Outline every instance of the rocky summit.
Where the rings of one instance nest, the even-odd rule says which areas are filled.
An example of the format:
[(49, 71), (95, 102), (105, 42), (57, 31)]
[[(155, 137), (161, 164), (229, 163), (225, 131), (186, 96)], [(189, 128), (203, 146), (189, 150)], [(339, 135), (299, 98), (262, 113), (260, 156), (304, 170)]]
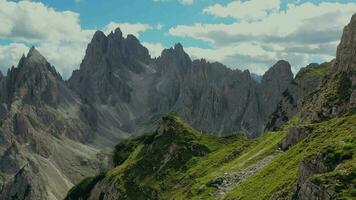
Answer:
[(204, 60), (192, 60), (184, 50), (181, 44), (177, 44), (172, 48), (164, 50), (161, 56), (153, 59), (149, 56), (148, 51), (133, 35), (123, 37), (120, 29), (118, 29), (106, 36), (100, 31), (96, 32), (91, 42), (88, 46), (85, 57), (79, 70), (74, 71), (68, 82), (71, 89), (81, 97), (83, 103), (91, 107), (97, 116), (95, 124), (101, 129), (100, 134), (105, 137), (115, 135), (122, 138), (126, 136), (152, 129), (156, 121), (165, 114), (171, 112), (176, 112), (198, 129), (204, 132), (213, 132), (220, 135), (243, 131), (250, 137), (255, 137), (261, 134), (268, 117), (274, 110), (283, 92), (292, 80), (293, 76), (289, 63), (285, 61), (280, 61), (270, 68), (263, 77), (261, 83), (256, 82), (248, 71), (232, 70), (219, 63), (211, 63)]
[(20, 60), (17, 66), (9, 69), (6, 75), (0, 74), (0, 199), (8, 200), (23, 199), (29, 200), (58, 199), (76, 200), (83, 199), (250, 199), (311, 199), (355, 199), (355, 193), (356, 87), (356, 14), (346, 26), (334, 60), (321, 64), (309, 64), (294, 77), (289, 62), (282, 60), (278, 61), (259, 77), (246, 70), (231, 69), (218, 62), (210, 62), (204, 59), (192, 60), (179, 42), (169, 49), (164, 49), (159, 57), (152, 58), (147, 50), (134, 35), (124, 36), (119, 28), (106, 35), (101, 31), (97, 31), (88, 45), (80, 67), (66, 81), (34, 46)]

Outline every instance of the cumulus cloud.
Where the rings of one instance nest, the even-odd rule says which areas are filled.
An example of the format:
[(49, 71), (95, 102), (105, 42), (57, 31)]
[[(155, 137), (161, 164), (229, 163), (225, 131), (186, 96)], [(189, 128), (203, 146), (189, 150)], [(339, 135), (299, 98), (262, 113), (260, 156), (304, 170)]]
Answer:
[[(178, 0), (179, 3), (183, 5), (190, 5), (196, 2), (198, 0)], [(172, 1), (174, 0), (152, 0), (155, 2), (165, 2)]]
[[(68, 78), (73, 70), (79, 67), (81, 61), (84, 56), (86, 47), (95, 31), (81, 28), (79, 14), (71, 11), (58, 11), (43, 4), (44, 3), (27, 1), (13, 2), (0, 0), (0, 38), (15, 42), (9, 45), (0, 45), (0, 69), (4, 72), (13, 65), (16, 65), (21, 55), (27, 51), (29, 45), (35, 45), (44, 55), (50, 63), (54, 65), (64, 78)], [(132, 34), (138, 36), (145, 31), (155, 29), (161, 29), (163, 25), (159, 24), (155, 25), (142, 24), (138, 23), (133, 24), (125, 23), (118, 23), (112, 22), (101, 29), (107, 33), (119, 26), (125, 34)], [(151, 51), (156, 51), (158, 45), (149, 45), (154, 49)]]
[(23, 54), (28, 53), (26, 52), (30, 49), (28, 47), (23, 44), (19, 43), (12, 43), (8, 45), (0, 45), (0, 69), (4, 75), (5, 74), (6, 74), (7, 69), (11, 67), (12, 66), (16, 66), (19, 60)]
[[(265, 59), (265, 66), (269, 66), (279, 59), (285, 59), (290, 61), (294, 67), (295, 71), (312, 61), (316, 58), (328, 60), (335, 56), (336, 46), (341, 36), (343, 27), (347, 24), (356, 9), (356, 3), (321, 3), (317, 4), (308, 2), (300, 4), (288, 4), (286, 9), (280, 9), (280, 1), (266, 1), (253, 0), (249, 1), (235, 1), (226, 5), (216, 4), (203, 9), (203, 13), (214, 15), (216, 17), (232, 17), (237, 20), (232, 23), (179, 25), (170, 29), (168, 33), (173, 36), (191, 38), (207, 42), (213, 47), (209, 49), (199, 49), (198, 47), (190, 48), (192, 53), (202, 57), (214, 58), (225, 63), (229, 63), (233, 60), (231, 55), (239, 56), (243, 55), (245, 62), (235, 62), (248, 67), (253, 71), (261, 71), (260, 66), (255, 63), (262, 63), (261, 57)], [(255, 50), (244, 51), (246, 50), (235, 48), (247, 43)], [(256, 5), (256, 12), (236, 12), (240, 9), (244, 10), (253, 9)]]
[(184, 5), (189, 5), (193, 4), (196, 0), (180, 0), (180, 3)]
[(82, 41), (87, 39), (87, 38), (91, 33), (90, 31), (82, 30), (79, 21), (79, 14), (69, 11), (59, 12), (51, 8), (50, 8), (39, 2), (21, 1), (19, 3), (0, 0), (0, 25), (0, 37), (19, 41), (34, 42), (56, 40), (60, 40), (64, 42)]
[[(23, 42), (27, 44), (34, 45), (41, 51), (56, 68), (59, 72), (65, 76), (71, 73), (73, 69), (78, 67), (84, 54), (87, 43), (93, 35), (94, 30), (83, 30), (79, 23), (79, 14), (74, 12), (68, 11), (60, 12), (48, 7), (42, 3), (38, 2), (23, 1), (17, 2), (12, 2), (1, 0), (0, 3), (0, 27), (0, 38), (7, 39), (18, 43)], [(18, 44), (10, 47), (19, 49), (12, 52), (18, 52), (18, 58), (22, 54), (26, 44)], [(3, 46), (1, 47), (9, 49), (9, 46)], [(6, 65), (6, 62), (1, 62), (1, 65)], [(5, 68), (10, 66), (4, 66)]]
[(203, 10), (203, 13), (210, 14), (219, 17), (232, 17), (237, 19), (248, 20), (253, 20), (260, 19), (267, 16), (270, 13), (274, 11), (279, 10), (280, 6), (280, 0), (256, 0), (242, 1), (238, 0), (230, 3), (226, 5), (216, 4), (208, 7)]
[(165, 47), (160, 43), (155, 43), (143, 42), (142, 45), (146, 47), (149, 50), (151, 57), (158, 57), (160, 56), (162, 51)]
[(154, 30), (154, 29), (158, 30), (162, 29), (163, 25), (159, 23), (156, 25), (152, 25), (140, 23), (122, 23), (110, 22), (110, 23), (106, 25), (103, 29), (103, 30), (105, 34), (109, 34), (112, 30), (113, 31), (118, 27), (120, 27), (121, 31), (123, 32), (124, 36), (127, 36), (127, 34), (131, 34), (136, 36), (137, 37), (141, 36), (140, 35), (140, 33), (145, 32), (149, 30)]

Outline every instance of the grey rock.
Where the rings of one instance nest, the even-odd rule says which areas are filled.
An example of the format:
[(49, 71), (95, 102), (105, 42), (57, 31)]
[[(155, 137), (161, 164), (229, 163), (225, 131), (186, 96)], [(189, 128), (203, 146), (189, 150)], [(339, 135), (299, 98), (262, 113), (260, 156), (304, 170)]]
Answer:
[(294, 127), (290, 127), (286, 136), (283, 140), (281, 145), (281, 149), (284, 150), (286, 150), (292, 146), (293, 146), (308, 136), (309, 132), (310, 134), (312, 130), (312, 127), (308, 126), (292, 126)]
[[(107, 159), (98, 160), (96, 156), (100, 150), (84, 145), (93, 138), (93, 131), (89, 122), (93, 118), (91, 113), (80, 109), (84, 106), (78, 96), (70, 90), (56, 71), (37, 50), (33, 47), (26, 56), (22, 57), (17, 67), (11, 68), (6, 76), (2, 78), (0, 86), (0, 174), (6, 178), (0, 193), (0, 199), (62, 199), (73, 184), (77, 183), (84, 177), (90, 174), (98, 172), (101, 168), (100, 161), (104, 163)], [(92, 160), (89, 165), (81, 166), (80, 161), (84, 159)]]
[[(267, 72), (260, 84), (253, 80), (248, 71), (242, 72), (238, 70), (232, 70), (219, 63), (210, 63), (204, 60), (192, 60), (179, 43), (172, 48), (163, 50), (162, 55), (154, 59), (150, 58), (147, 49), (143, 47), (135, 37), (130, 35), (125, 39), (120, 31), (105, 36), (102, 32), (97, 32), (89, 45), (84, 59), (79, 70), (75, 71), (68, 82), (71, 88), (78, 93), (84, 103), (90, 104), (97, 113), (98, 132), (104, 137), (108, 138), (117, 137), (122, 138), (135, 133), (140, 133), (152, 129), (159, 118), (168, 112), (176, 112), (196, 128), (204, 132), (215, 132), (221, 135), (244, 130), (249, 137), (256, 137), (263, 132), (264, 124), (276, 106), (282, 93), (292, 79), (292, 75), (289, 63), (281, 60)], [(103, 106), (107, 107), (108, 111), (102, 110)]]
[[(5, 76), (0, 77), (0, 153), (1, 173), (10, 178), (4, 182), (4, 189), (0, 193), (0, 197), (7, 199), (14, 195), (22, 198), (35, 199), (62, 198), (73, 184), (77, 184), (84, 176), (97, 173), (109, 166), (110, 160), (104, 149), (112, 146), (122, 139), (136, 135), (152, 129), (160, 117), (170, 112), (176, 112), (195, 127), (206, 133), (215, 132), (220, 135), (244, 130), (249, 137), (255, 137), (261, 134), (265, 123), (282, 94), (292, 77), (289, 64), (281, 60), (267, 72), (259, 83), (252, 79), (249, 71), (232, 70), (219, 63), (211, 63), (204, 60), (192, 60), (179, 43), (172, 48), (165, 49), (158, 58), (151, 58), (146, 48), (141, 45), (137, 38), (131, 35), (124, 38), (119, 28), (107, 36), (101, 31), (96, 32), (87, 49), (79, 70), (74, 71), (72, 76), (68, 81), (64, 81), (54, 67), (33, 47), (26, 56), (21, 58), (17, 67), (12, 67)], [(30, 163), (22, 170), (25, 173), (17, 173), (25, 163)], [(31, 192), (27, 193), (27, 185), (31, 185)]]
[(356, 50), (356, 14), (355, 14), (348, 25), (344, 29), (340, 44), (338, 46), (335, 62), (327, 76), (323, 79), (318, 88), (318, 92), (308, 97), (301, 115), (302, 119), (318, 121), (349, 113), (355, 113), (356, 109), (356, 97), (355, 93), (356, 87), (356, 60), (355, 56)]
[(334, 193), (332, 191), (328, 191), (323, 185), (317, 185), (312, 182), (311, 183), (310, 177), (311, 177), (317, 174), (325, 173), (332, 170), (332, 168), (331, 167), (326, 165), (323, 161), (322, 155), (319, 155), (314, 158), (316, 159), (304, 160), (302, 161), (299, 167), (299, 175), (297, 187), (298, 197), (298, 199), (305, 200), (311, 200), (330, 199), (334, 199), (332, 194)]
[(323, 79), (325, 75), (318, 72), (318, 69), (322, 68), (327, 71), (333, 65), (333, 61), (328, 63), (324, 63), (320, 65), (315, 63), (311, 64), (306, 67), (301, 69), (287, 88), (282, 94), (282, 98), (279, 102), (275, 111), (270, 115), (265, 127), (265, 131), (276, 131), (280, 129), (283, 124), (289, 120), (298, 113), (302, 109), (304, 98), (311, 94), (314, 90), (315, 91)]

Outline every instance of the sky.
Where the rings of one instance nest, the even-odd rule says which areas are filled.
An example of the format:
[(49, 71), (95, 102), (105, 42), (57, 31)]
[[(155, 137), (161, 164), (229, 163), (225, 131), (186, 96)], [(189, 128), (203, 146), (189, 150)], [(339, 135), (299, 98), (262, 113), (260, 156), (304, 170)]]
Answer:
[(352, 14), (356, 13), (356, 0), (221, 0), (217, 1), (209, 0), (48, 0), (17, 1), (0, 0), (0, 69), (4, 74), (11, 65), (16, 66), (20, 57), (28, 51), (31, 46), (35, 46), (61, 74), (65, 78), (69, 78), (73, 70), (78, 68), (84, 56), (86, 47), (96, 30), (101, 30), (107, 34), (119, 26), (124, 34), (133, 34), (147, 47), (152, 57), (158, 57), (164, 48), (169, 48), (179, 42), (183, 45), (186, 52), (194, 59), (204, 58), (210, 61), (218, 61), (233, 69), (249, 70), (257, 74), (262, 74), (277, 61), (282, 59), (290, 62), (294, 73), (308, 64), (314, 62), (319, 63), (332, 60), (335, 56), (337, 46), (340, 40), (343, 28), (351, 18)]

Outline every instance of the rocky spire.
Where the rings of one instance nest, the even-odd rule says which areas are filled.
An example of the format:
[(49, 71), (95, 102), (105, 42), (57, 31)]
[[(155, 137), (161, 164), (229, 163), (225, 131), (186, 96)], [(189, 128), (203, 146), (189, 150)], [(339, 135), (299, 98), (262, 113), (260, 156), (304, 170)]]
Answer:
[(13, 98), (21, 98), (24, 102), (34, 104), (40, 103), (42, 100), (52, 105), (56, 105), (59, 99), (58, 82), (62, 82), (61, 76), (58, 73), (53, 66), (51, 66), (35, 47), (31, 47), (31, 48), (26, 56), (22, 56), (17, 67), (12, 67), (8, 72), (6, 79), (6, 101), (9, 103), (15, 99)]
[(317, 92), (307, 98), (303, 107), (302, 115), (302, 119), (306, 118), (315, 121), (317, 121), (330, 118), (348, 113), (356, 113), (356, 34), (356, 14), (355, 14), (348, 25), (344, 29), (340, 43), (338, 46), (335, 62), (329, 73), (322, 81)]
[(355, 72), (356, 70), (356, 55), (355, 57), (356, 49), (356, 14), (354, 14), (350, 22), (344, 29), (342, 37), (339, 45), (338, 46), (337, 50), (335, 63), (333, 69), (335, 71), (342, 72), (340, 71), (347, 72)]
[(27, 55), (27, 58), (28, 62), (37, 63), (44, 63), (48, 62), (46, 60), (34, 46), (32, 46), (29, 51)]
[(286, 61), (280, 60), (269, 69), (263, 76), (261, 80), (260, 87), (259, 97), (260, 107), (264, 115), (264, 120), (266, 120), (269, 116), (276, 108), (277, 103), (278, 103), (282, 96), (282, 94), (286, 89), (293, 79), (293, 75), (290, 64)]
[(116, 103), (122, 101), (128, 102), (130, 99), (130, 93), (131, 89), (127, 83), (128, 77), (130, 73), (134, 73), (138, 74), (145, 71), (144, 65), (147, 65), (150, 61), (150, 57), (147, 49), (141, 45), (138, 39), (134, 35), (129, 35), (125, 39), (119, 27), (107, 36), (101, 31), (97, 31), (94, 35), (93, 38), (87, 48), (85, 56), (80, 66), (80, 69), (73, 72), (72, 76), (68, 81), (71, 88), (75, 90), (83, 99), (86, 99), (91, 102), (109, 102)]
[(192, 63), (192, 61), (189, 56), (184, 50), (182, 45), (180, 43), (176, 43), (173, 48), (165, 49), (163, 50), (161, 55), (158, 59), (159, 66), (158, 69), (159, 72), (164, 74), (165, 73), (170, 73), (175, 72), (173, 73), (179, 72), (179, 74), (186, 73), (187, 71), (190, 67)]

